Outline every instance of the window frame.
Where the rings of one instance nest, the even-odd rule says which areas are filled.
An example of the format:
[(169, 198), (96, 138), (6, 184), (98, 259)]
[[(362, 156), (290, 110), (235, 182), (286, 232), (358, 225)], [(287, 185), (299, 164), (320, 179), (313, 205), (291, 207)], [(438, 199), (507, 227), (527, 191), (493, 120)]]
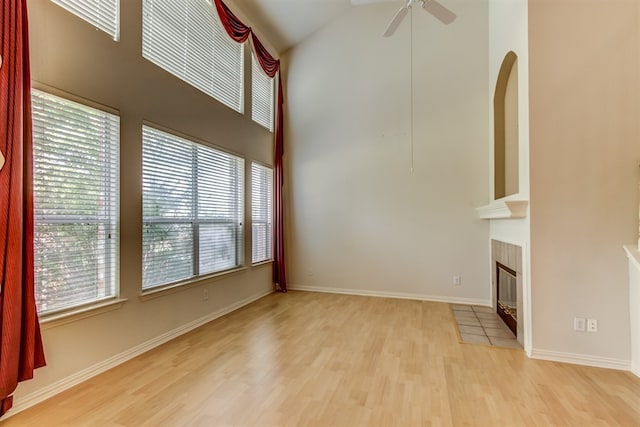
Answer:
[[(256, 161), (252, 161), (250, 170), (251, 178), (251, 221), (252, 225), (251, 244), (252, 251), (251, 256), (252, 265), (258, 265), (273, 262), (274, 256), (274, 249), (273, 242), (274, 230), (273, 209), (274, 203), (273, 199), (274, 195), (274, 167)], [(262, 220), (256, 220), (253, 215), (254, 211), (254, 203), (256, 200), (254, 192), (254, 166), (263, 170), (269, 171), (270, 176), (268, 177), (267, 184), (270, 184), (268, 190), (268, 194), (266, 198), (267, 204), (266, 210), (268, 219), (266, 221)], [(266, 229), (270, 231), (266, 234), (267, 257), (255, 260), (254, 246), (256, 242), (256, 238), (254, 233), (256, 224), (267, 225)]]
[[(275, 126), (275, 83), (276, 77), (271, 78), (266, 75), (262, 69), (260, 64), (253, 51), (251, 54), (251, 102), (251, 118), (253, 122), (268, 130), (269, 132), (273, 133)], [(270, 104), (269, 105), (269, 122), (268, 126), (259, 119), (261, 118), (256, 116), (256, 89), (255, 85), (257, 79), (258, 80), (257, 83), (268, 81), (269, 85)], [(260, 77), (258, 79), (255, 78), (257, 72)]]
[[(185, 24), (183, 29), (180, 22), (166, 20), (162, 24), (154, 25), (153, 0), (142, 0), (142, 57), (225, 106), (238, 113), (244, 115), (245, 111), (245, 71), (246, 65), (245, 57), (246, 43), (237, 43), (229, 37), (221, 22), (212, 0), (188, 0), (182, 5)], [(186, 22), (188, 18), (194, 18), (189, 14), (198, 10), (195, 2), (207, 2), (215, 22), (210, 34), (213, 40), (211, 45), (206, 45), (206, 40), (196, 31), (190, 31)], [(173, 37), (161, 37), (153, 32), (165, 25), (173, 24), (168, 31)], [(227, 76), (233, 74), (238, 80), (216, 80), (214, 75)], [(212, 52), (212, 64), (205, 64), (203, 52)], [(194, 19), (200, 24), (210, 17), (197, 14)], [(227, 49), (234, 49), (239, 48), (238, 56), (229, 57)], [(173, 53), (172, 48), (177, 49), (176, 45), (182, 45), (179, 51)], [(232, 91), (239, 88), (238, 94)], [(181, 6), (172, 6), (179, 10)], [(194, 40), (201, 43), (193, 44)], [(234, 100), (226, 99), (231, 96)], [(163, 8), (162, 12), (169, 12)], [(236, 64), (240, 68), (235, 70)], [(168, 10), (171, 6), (165, 6)], [(194, 46), (200, 49), (196, 51)]]
[[(97, 29), (106, 33), (115, 41), (119, 41), (120, 37), (120, 0), (114, 0), (115, 6), (115, 20), (113, 30), (111, 33), (111, 28), (107, 26), (100, 20), (95, 19), (96, 13), (86, 13), (86, 5), (77, 4), (82, 2), (82, 0), (50, 0), (55, 4), (77, 17), (90, 24)], [(105, 14), (100, 14), (99, 17), (105, 17)], [(97, 0), (98, 2), (102, 2), (102, 0)], [(88, 19), (92, 16), (94, 19)]]
[(110, 166), (113, 179), (111, 187), (113, 200), (111, 214), (101, 221), (98, 216), (92, 217), (84, 215), (38, 215), (36, 180), (37, 174), (36, 152), (38, 143), (36, 139), (38, 132), (35, 128), (36, 120), (35, 114), (32, 114), (32, 130), (34, 165), (33, 173), (34, 215), (33, 219), (34, 227), (34, 287), (37, 291), (37, 267), (38, 257), (36, 241), (38, 232), (37, 227), (41, 224), (69, 225), (82, 224), (105, 224), (106, 233), (111, 237), (104, 240), (102, 246), (107, 247), (107, 241), (112, 240), (113, 252), (105, 251), (104, 264), (113, 288), (109, 295), (81, 302), (67, 306), (43, 311), (38, 310), (38, 315), (41, 323), (53, 324), (64, 323), (114, 309), (119, 308), (126, 299), (120, 298), (120, 240), (120, 160), (121, 118), (118, 110), (39, 83), (34, 81), (31, 90), (32, 113), (36, 112), (34, 93), (56, 98), (62, 101), (109, 115), (117, 119), (117, 134), (113, 139), (114, 163)]
[[(191, 284), (202, 280), (224, 275), (245, 269), (244, 240), (246, 231), (244, 210), (245, 206), (246, 188), (245, 177), (246, 161), (243, 156), (194, 137), (172, 130), (154, 123), (144, 121), (142, 129), (142, 142), (143, 160), (141, 169), (143, 182), (142, 193), (143, 208), (142, 217), (142, 266), (141, 295), (157, 294), (166, 290)], [(237, 223), (231, 219), (221, 220), (198, 218), (199, 207), (197, 202), (198, 196), (197, 190), (192, 194), (193, 214), (190, 218), (170, 217), (146, 217), (144, 211), (144, 200), (145, 196), (144, 183), (145, 176), (144, 174), (145, 128), (176, 139), (181, 143), (188, 143), (192, 151), (192, 160), (197, 159), (197, 148), (199, 147), (229, 156), (239, 162), (239, 167), (234, 185), (236, 201), (235, 211), (239, 213)], [(191, 251), (191, 275), (161, 283), (145, 286), (144, 273), (145, 266), (144, 259), (145, 244), (144, 239), (145, 227), (151, 224), (184, 225), (191, 225), (192, 229)], [(234, 250), (236, 262), (234, 266), (217, 270), (200, 273), (200, 226), (205, 225), (221, 225), (219, 224), (230, 226), (233, 230), (234, 237), (232, 241), (236, 244)], [(192, 165), (191, 184), (192, 189), (197, 188), (198, 168), (197, 163)]]

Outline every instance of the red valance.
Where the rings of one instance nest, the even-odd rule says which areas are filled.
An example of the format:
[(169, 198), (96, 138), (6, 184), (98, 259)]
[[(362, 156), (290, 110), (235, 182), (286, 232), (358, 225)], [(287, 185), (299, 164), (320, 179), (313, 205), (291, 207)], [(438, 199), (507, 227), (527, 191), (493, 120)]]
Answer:
[[(284, 183), (283, 162), (284, 144), (283, 131), (284, 127), (283, 112), (283, 97), (282, 80), (281, 75), (278, 79), (278, 87), (276, 105), (276, 122), (274, 148), (274, 237), (273, 245), (274, 251), (273, 280), (279, 290), (286, 293), (287, 287), (285, 264), (284, 233)], [(251, 33), (252, 43), (256, 57), (266, 75), (273, 79), (280, 70), (280, 61), (274, 58), (260, 41), (251, 28), (247, 26), (239, 19), (233, 13), (222, 0), (213, 0), (220, 20), (228, 35), (235, 41), (239, 43), (244, 43)]]
[(251, 33), (251, 28), (247, 26), (235, 16), (231, 10), (220, 0), (215, 0), (214, 2), (219, 18), (228, 34), (233, 40), (239, 43), (244, 43), (248, 38)]
[(262, 68), (266, 75), (272, 78), (275, 77), (280, 68), (280, 61), (272, 57), (267, 50), (254, 33), (252, 33), (252, 40), (256, 56)]
[(250, 27), (246, 26), (226, 5), (222, 0), (214, 0), (215, 6), (220, 20), (228, 35), (235, 41), (239, 43), (243, 43), (251, 36), (255, 54), (265, 74), (271, 78), (274, 78), (279, 70), (280, 61), (275, 59), (268, 51), (255, 34)]

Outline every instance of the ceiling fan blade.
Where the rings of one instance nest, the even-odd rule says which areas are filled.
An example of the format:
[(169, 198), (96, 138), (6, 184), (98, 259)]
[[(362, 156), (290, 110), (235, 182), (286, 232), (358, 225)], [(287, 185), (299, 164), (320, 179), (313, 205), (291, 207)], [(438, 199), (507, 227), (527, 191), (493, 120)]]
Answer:
[(409, 6), (404, 6), (398, 11), (392, 20), (389, 24), (383, 35), (385, 37), (389, 37), (394, 34), (396, 30), (406, 16), (409, 11)]
[(439, 20), (445, 24), (449, 24), (453, 22), (456, 18), (456, 14), (435, 0), (425, 0), (422, 4), (423, 8), (432, 15)]

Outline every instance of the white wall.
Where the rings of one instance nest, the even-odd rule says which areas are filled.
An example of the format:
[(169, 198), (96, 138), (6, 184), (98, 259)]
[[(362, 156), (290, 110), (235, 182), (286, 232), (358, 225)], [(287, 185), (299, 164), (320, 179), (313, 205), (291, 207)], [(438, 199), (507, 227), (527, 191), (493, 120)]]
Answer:
[[(194, 287), (145, 301), (140, 298), (142, 262), (141, 127), (144, 119), (228, 149), (245, 157), (247, 167), (253, 159), (272, 164), (272, 135), (251, 121), (250, 116), (240, 115), (145, 60), (141, 56), (141, 0), (121, 1), (121, 35), (119, 43), (48, 0), (29, 0), (29, 6), (32, 72), (34, 85), (64, 96), (81, 97), (119, 110), (121, 119), (121, 151), (120, 276), (121, 296), (127, 300), (120, 309), (54, 327), (44, 325), (43, 336), (48, 366), (36, 371), (34, 380), (21, 384), (17, 390), (15, 402), (17, 408), (43, 390), (54, 391), (68, 379), (88, 372), (160, 337), (271, 291), (271, 270), (269, 265), (245, 270), (217, 280), (203, 280)], [(209, 289), (209, 301), (202, 301), (203, 289)], [(245, 246), (250, 247), (249, 226)], [(244, 259), (251, 259), (247, 251)]]
[[(289, 281), (292, 287), (332, 291), (404, 296), (489, 303), (488, 224), (476, 218), (475, 207), (485, 203), (490, 193), (485, 179), (489, 175), (488, 68), (488, 20), (487, 1), (450, 0), (446, 4), (458, 14), (458, 20), (446, 27), (419, 8), (414, 9), (413, 46), (411, 50), (411, 21), (407, 19), (392, 38), (380, 37), (398, 5), (384, 4), (352, 8), (288, 53), (286, 154), (288, 199), (287, 248)], [(413, 173), (411, 141), (411, 61), (413, 56)], [(453, 287), (452, 276), (462, 275), (462, 286)]]
[[(494, 132), (494, 106), (493, 101), (499, 72), (507, 52), (513, 51), (517, 55), (518, 89), (518, 192), (505, 199), (529, 200), (529, 59), (528, 36), (528, 7), (527, 0), (489, 0), (489, 85), (491, 91), (489, 101), (490, 140), (489, 144), (491, 169), (487, 182), (490, 192), (490, 202), (494, 200), (493, 148)], [(490, 238), (522, 247), (524, 310), (519, 319), (524, 322), (525, 348), (528, 353), (531, 349), (530, 288), (530, 259), (529, 255), (530, 233), (530, 216), (520, 219), (490, 219)]]
[[(533, 330), (534, 354), (545, 357), (622, 367), (630, 367), (630, 331), (628, 269), (622, 245), (634, 243), (637, 238), (638, 180), (637, 176), (640, 159), (640, 47), (638, 35), (640, 28), (638, 2), (634, 0), (613, 0), (605, 2), (576, 0), (529, 0), (531, 171), (531, 225)], [(574, 316), (598, 319), (598, 333), (573, 332)]]

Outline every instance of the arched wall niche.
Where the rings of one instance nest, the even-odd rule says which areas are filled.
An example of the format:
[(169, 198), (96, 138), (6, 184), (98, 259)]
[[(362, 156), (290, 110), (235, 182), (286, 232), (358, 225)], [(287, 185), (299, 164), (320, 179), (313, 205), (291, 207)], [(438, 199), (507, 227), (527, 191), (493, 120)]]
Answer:
[(502, 63), (497, 80), (494, 99), (494, 199), (499, 199), (519, 192), (519, 162), (518, 113), (518, 84), (517, 55), (511, 50), (506, 55)]

